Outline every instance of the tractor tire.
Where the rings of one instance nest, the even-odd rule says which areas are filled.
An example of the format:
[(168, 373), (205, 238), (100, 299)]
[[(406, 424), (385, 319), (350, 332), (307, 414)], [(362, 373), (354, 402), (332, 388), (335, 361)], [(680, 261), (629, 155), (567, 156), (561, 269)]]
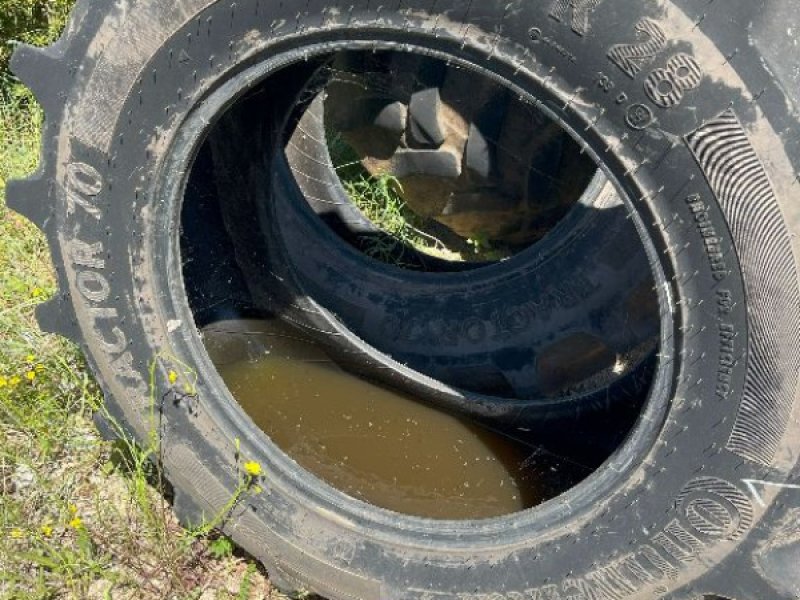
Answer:
[[(792, 28), (800, 19), (796, 1), (558, 0), (539, 2), (408, 0), (390, 4), (369, 2), (216, 0), (79, 0), (63, 38), (50, 48), (18, 47), (12, 68), (40, 99), (47, 116), (40, 171), (7, 187), (8, 204), (46, 232), (61, 287), (56, 297), (38, 310), (40, 326), (80, 343), (107, 397), (108, 411), (136, 439), (148, 440), (157, 413), (163, 472), (174, 488), (175, 511), (187, 524), (224, 511), (242, 480), (242, 456), (262, 464), (261, 493), (247, 494), (225, 517), (224, 532), (266, 565), (275, 584), (289, 592), (313, 592), (334, 600), (650, 599), (705, 600), (796, 599), (800, 597), (800, 283), (800, 205), (795, 199), (800, 168), (800, 55)], [(207, 253), (222, 257), (219, 273), (198, 267), (197, 278), (223, 278), (219, 286), (192, 291), (181, 251), (182, 213), (190, 167), (207, 159), (199, 150), (211, 130), (237, 101), (259, 92), (274, 101), (276, 124), (284, 117), (280, 104), (314, 74), (316, 57), (349, 50), (406, 52), (432, 56), (500, 82), (534, 102), (578, 142), (615, 185), (636, 226), (651, 263), (659, 311), (659, 345), (651, 388), (634, 425), (617, 450), (587, 478), (539, 507), (485, 520), (435, 520), (395, 513), (350, 497), (302, 469), (255, 426), (225, 386), (207, 354), (189, 298), (234, 296), (253, 305), (245, 259), (236, 253), (237, 238), (209, 237)], [(239, 226), (255, 235), (264, 231), (263, 214), (241, 213)], [(198, 217), (224, 220), (213, 202), (198, 199)]]

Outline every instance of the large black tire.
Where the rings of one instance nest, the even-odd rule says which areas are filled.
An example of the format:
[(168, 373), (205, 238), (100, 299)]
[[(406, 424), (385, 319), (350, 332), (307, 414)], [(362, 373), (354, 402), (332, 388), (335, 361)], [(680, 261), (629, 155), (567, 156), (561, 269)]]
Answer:
[[(389, 385), (447, 411), (513, 435), (523, 431), (552, 450), (593, 466), (602, 462), (627, 434), (639, 411), (650, 382), (659, 329), (658, 307), (647, 255), (627, 211), (609, 180), (594, 168), (583, 168), (575, 179), (585, 188), (571, 200), (565, 191), (559, 199), (559, 216), (549, 233), (513, 258), (495, 263), (450, 262), (404, 247), (400, 257), (426, 273), (378, 261), (357, 250), (359, 237), (385, 235), (352, 204), (329, 155), (317, 99), (295, 127), (288, 126), (285, 156), (271, 157), (275, 134), (282, 131), (280, 106), (305, 107), (292, 96), (306, 77), (298, 77), (269, 112), (264, 110), (264, 94), (254, 94), (230, 109), (214, 128), (203, 147), (208, 160), (188, 178), (192, 195), (215, 189), (217, 210), (229, 233), (228, 246), (242, 272), (207, 278), (186, 277), (186, 281), (199, 281), (207, 297), (194, 299), (195, 315), (209, 304), (215, 307), (212, 321), (224, 318), (232, 303), (214, 292), (213, 281), (243, 281), (248, 293), (230, 285), (233, 297), (247, 297), (258, 314), (273, 314), (322, 346), (340, 366), (367, 379)], [(193, 264), (190, 271), (215, 272), (233, 262), (215, 260), (207, 248), (220, 226), (184, 216), (184, 236)], [(542, 224), (550, 220), (545, 213), (526, 222)], [(459, 185), (480, 189), (479, 182), (466, 180)], [(492, 195), (487, 199), (487, 218), (492, 216)], [(566, 445), (561, 427), (573, 431)], [(432, 196), (437, 197), (441, 186), (433, 185)], [(570, 365), (553, 369), (567, 357)]]
[[(381, 235), (374, 225), (358, 223), (358, 210), (349, 201), (334, 171), (311, 161), (310, 156), (324, 156), (311, 136), (324, 134), (303, 121), (305, 136), (294, 135), (285, 153), (291, 173), (282, 168), (284, 192), (270, 204), (266, 221), (272, 230), (247, 243), (244, 252), (260, 246), (263, 260), (248, 277), (254, 297), (269, 297), (269, 284), (256, 276), (259, 271), (290, 272), (305, 296), (312, 298), (327, 312), (314, 320), (297, 313), (293, 318), (311, 330), (336, 331), (338, 321), (356, 336), (400, 362), (443, 383), (471, 391), (503, 390), (506, 397), (527, 400), (559, 397), (582, 382), (577, 365), (584, 361), (590, 373), (605, 370), (608, 375), (615, 362), (624, 359), (633, 366), (610, 380), (628, 373), (655, 349), (658, 333), (658, 309), (647, 257), (640, 244), (638, 234), (612, 184), (600, 173), (588, 181), (577, 176), (583, 195), (563, 193), (557, 226), (514, 258), (491, 264), (475, 265), (456, 263), (428, 266), (436, 275), (419, 276), (401, 272), (346, 248), (311, 214), (337, 207), (336, 220), (363, 235)], [(230, 166), (248, 164), (254, 157), (236, 151), (226, 160), (217, 153), (224, 180), (221, 205), (230, 206), (245, 194), (247, 185)], [(571, 348), (577, 376), (536, 373), (536, 367), (548, 364), (548, 349), (561, 348), (566, 342)], [(244, 132), (221, 127), (216, 137), (246, 139)], [(270, 253), (270, 242), (279, 246), (281, 251)], [(483, 191), (488, 205), (495, 195)], [(423, 256), (420, 260), (430, 263), (437, 259)], [(487, 221), (492, 217), (491, 206), (486, 212)], [(303, 196), (319, 203), (303, 202)], [(245, 145), (251, 153), (256, 144)], [(455, 331), (467, 323), (466, 331)]]
[[(80, 1), (63, 40), (45, 51), (22, 46), (13, 58), (16, 72), (39, 96), (47, 112), (42, 169), (35, 177), (9, 186), (9, 203), (47, 232), (62, 289), (39, 313), (41, 326), (81, 342), (107, 395), (109, 409), (136, 437), (147, 439), (153, 398), (178, 398), (161, 404), (164, 471), (175, 488), (175, 508), (186, 522), (220, 512), (236, 489), (241, 454), (259, 460), (267, 473), (263, 494), (248, 496), (226, 522), (226, 532), (267, 565), (275, 581), (287, 589), (307, 589), (334, 599), (523, 599), (725, 598), (732, 600), (800, 598), (800, 401), (800, 287), (798, 283), (800, 208), (794, 197), (800, 165), (798, 53), (792, 31), (800, 16), (794, 0), (706, 2), (687, 0), (560, 0), (524, 3), (412, 0), (391, 6), (366, 0), (342, 4), (325, 0), (215, 2), (211, 0), (112, 2)], [(590, 478), (552, 501), (528, 512), (480, 522), (439, 522), (394, 514), (351, 499), (310, 476), (270, 443), (236, 405), (207, 357), (186, 300), (178, 240), (180, 206), (187, 165), (212, 122), (234, 98), (286, 61), (302, 61), (339, 43), (373, 49), (397, 46), (424, 48), (473, 69), (489, 69), (535, 99), (587, 147), (623, 193), (658, 264), (662, 343), (654, 388), (636, 427), (620, 450)], [(168, 371), (196, 373), (197, 398), (180, 400)]]

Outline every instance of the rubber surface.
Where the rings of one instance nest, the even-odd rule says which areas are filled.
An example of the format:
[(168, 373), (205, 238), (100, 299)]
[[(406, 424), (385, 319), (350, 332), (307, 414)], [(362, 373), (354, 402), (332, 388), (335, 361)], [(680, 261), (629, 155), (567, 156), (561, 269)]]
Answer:
[[(326, 346), (339, 364), (370, 379), (382, 381), (454, 411), (515, 432), (518, 428), (552, 430), (552, 421), (584, 415), (586, 423), (605, 421), (604, 433), (581, 437), (592, 447), (608, 447), (625, 435), (646, 390), (658, 333), (658, 311), (648, 259), (629, 215), (606, 178), (598, 175), (566, 217), (548, 235), (515, 258), (494, 264), (451, 263), (404, 249), (402, 261), (420, 262), (426, 275), (382, 264), (348, 248), (327, 227), (357, 248), (359, 237), (384, 235), (368, 222), (350, 201), (330, 161), (319, 97), (313, 101), (286, 145), (286, 157), (268, 168), (272, 132), (283, 129), (274, 117), (284, 105), (256, 92), (226, 113), (207, 139), (218, 182), (219, 205), (255, 306), (290, 323)], [(263, 227), (240, 225), (264, 208)], [(406, 61), (372, 52), (370, 58), (381, 63)], [(200, 232), (194, 243), (202, 254), (210, 236)], [(275, 189), (264, 195), (273, 168)], [(288, 106), (293, 108), (292, 92), (287, 89)], [(204, 168), (189, 181), (204, 175)]]
[[(797, 597), (799, 448), (800, 300), (797, 267), (800, 209), (794, 200), (800, 163), (792, 24), (800, 16), (794, 2), (575, 0), (515, 4), (412, 0), (395, 7), (355, 1), (346, 7), (321, 0), (280, 3), (140, 0), (134, 3), (80, 2), (63, 41), (48, 51), (19, 50), (14, 69), (38, 94), (49, 113), (41, 173), (8, 188), (9, 203), (47, 231), (62, 288), (58, 297), (39, 311), (41, 324), (83, 344), (112, 409), (142, 440), (147, 435), (150, 391), (159, 399), (173, 391), (166, 372), (180, 364), (193, 366), (198, 393), (196, 400), (163, 403), (164, 468), (176, 490), (176, 507), (185, 521), (219, 511), (237, 485), (236, 445), (266, 466), (265, 493), (242, 502), (228, 523), (227, 533), (266, 564), (281, 587), (312, 590), (333, 599), (650, 598), (690, 599), (718, 596), (735, 600)], [(537, 510), (481, 523), (437, 523), (391, 514), (362, 505), (310, 478), (256, 432), (227, 395), (204, 354), (185, 299), (177, 235), (182, 174), (195, 142), (235, 90), (224, 88), (225, 78), (261, 61), (298, 60), (339, 40), (367, 48), (405, 43), (490, 69), (538, 98), (602, 160), (641, 217), (664, 273), (660, 294), (665, 340), (655, 392), (628, 443), (586, 483)], [(156, 364), (157, 390), (149, 390), (149, 368)]]
[[(372, 260), (346, 246), (322, 222), (333, 215), (342, 227), (369, 233), (369, 226), (360, 222), (338, 181), (330, 181), (334, 170), (309, 166), (317, 138), (293, 139), (285, 160), (299, 170), (290, 171), (281, 159), (276, 165), (275, 189), (265, 207), (265, 230), (241, 231), (237, 224), (259, 210), (260, 198), (247, 202), (248, 189), (262, 189), (268, 176), (254, 176), (265, 151), (261, 143), (272, 124), (259, 119), (264, 101), (259, 96), (230, 111), (210, 137), (219, 183), (220, 202), (229, 230), (237, 230), (234, 242), (254, 303), (297, 326), (329, 347), (352, 370), (405, 387), (427, 388), (426, 397), (443, 395), (421, 376), (407, 375), (379, 353), (417, 372), (461, 391), (449, 395), (455, 403), (463, 392), (503, 397), (508, 402), (494, 402), (493, 413), (512, 413), (521, 427), (559, 413), (586, 411), (608, 402), (607, 385), (632, 373), (655, 349), (659, 318), (648, 260), (627, 212), (604, 177), (598, 177), (572, 212), (543, 240), (511, 260), (464, 271), (419, 274)], [(548, 367), (561, 351), (570, 353), (574, 369), (559, 372)], [(318, 220), (314, 211), (332, 204), (337, 209)], [(488, 400), (474, 404), (476, 415)], [(351, 342), (352, 335), (372, 348)], [(245, 141), (236, 145), (226, 143), (230, 138)]]

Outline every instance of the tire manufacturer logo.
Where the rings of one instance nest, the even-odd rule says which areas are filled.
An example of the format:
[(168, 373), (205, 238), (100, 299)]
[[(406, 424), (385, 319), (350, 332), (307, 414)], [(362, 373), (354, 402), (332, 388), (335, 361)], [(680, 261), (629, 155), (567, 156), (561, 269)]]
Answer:
[(619, 600), (636, 597), (656, 597), (665, 592), (667, 583), (680, 577), (682, 571), (713, 549), (741, 539), (752, 526), (755, 520), (754, 508), (748, 495), (730, 482), (715, 477), (702, 477), (689, 482), (675, 499), (676, 515), (660, 530), (630, 552), (611, 563), (579, 576), (571, 577), (552, 584), (517, 592), (478, 594), (459, 594), (459, 600)]

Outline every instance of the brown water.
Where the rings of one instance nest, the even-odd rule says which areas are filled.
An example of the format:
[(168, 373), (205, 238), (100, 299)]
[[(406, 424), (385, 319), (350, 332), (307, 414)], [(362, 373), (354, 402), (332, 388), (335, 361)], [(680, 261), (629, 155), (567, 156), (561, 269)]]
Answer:
[(319, 347), (300, 338), (298, 333), (275, 321), (229, 321), (208, 326), (203, 332), (208, 352), (233, 395), (256, 424), (287, 454), (305, 468), (348, 495), (400, 513), (440, 519), (480, 519), (513, 513), (540, 504), (587, 474), (544, 454), (533, 444), (522, 443), (485, 430), (401, 394), (369, 383), (338, 368)]

